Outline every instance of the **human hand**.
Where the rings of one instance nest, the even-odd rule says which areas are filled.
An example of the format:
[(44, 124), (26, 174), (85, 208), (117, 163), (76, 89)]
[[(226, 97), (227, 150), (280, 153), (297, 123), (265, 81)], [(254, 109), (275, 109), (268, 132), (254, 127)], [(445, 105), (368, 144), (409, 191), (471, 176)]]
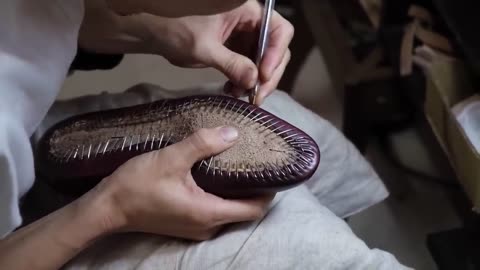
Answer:
[(129, 15), (141, 13), (148, 13), (160, 16), (169, 17), (179, 17), (195, 15), (210, 15), (225, 12), (239, 6), (248, 0), (182, 0), (170, 1), (148, 0), (106, 0), (106, 2), (111, 9), (117, 13), (124, 15)]
[(193, 16), (181, 18), (170, 19), (149, 15), (145, 15), (144, 19), (150, 46), (147, 50), (162, 55), (174, 65), (193, 68), (212, 67), (220, 71), (226, 75), (229, 80), (224, 89), (237, 97), (247, 94), (246, 90), (253, 88), (260, 75), (260, 90), (258, 96), (258, 106), (276, 88), (290, 59), (290, 52), (288, 47), (293, 37), (294, 30), (292, 25), (275, 11), (271, 19), (271, 25), (269, 29), (269, 43), (258, 71), (254, 62), (259, 35), (262, 20), (263, 8), (256, 0), (250, 0), (241, 6), (231, 11), (211, 16)]
[(217, 154), (234, 145), (238, 132), (229, 128), (217, 128), (213, 129), (201, 129), (183, 141), (158, 151), (154, 151), (134, 158), (127, 162), (98, 185), (95, 192), (107, 195), (113, 203), (112, 212), (106, 219), (114, 227), (119, 227), (119, 231), (137, 231), (198, 240), (209, 239), (226, 224), (254, 220), (260, 218), (266, 213), (266, 209), (273, 197), (264, 197), (241, 200), (226, 200), (205, 192), (195, 184), (191, 174), (191, 168), (195, 162), (212, 155)]
[(260, 4), (254, 0), (250, 0), (236, 9), (220, 14), (209, 16), (191, 16), (179, 18), (167, 18), (145, 13), (128, 16), (120, 16), (112, 12), (105, 3), (101, 4), (99, 0), (86, 0), (87, 10), (80, 34), (80, 45), (84, 48), (101, 53), (145, 53), (162, 55), (173, 64), (182, 67), (197, 68), (212, 67), (224, 73), (229, 80), (224, 90), (238, 97), (246, 94), (246, 89), (252, 89), (260, 75), (260, 89), (257, 100), (257, 105), (261, 104), (264, 100), (277, 86), (290, 59), (289, 44), (293, 36), (293, 26), (276, 12), (272, 15), (269, 35), (270, 39), (260, 66), (260, 74), (252, 60), (255, 56), (263, 10)]

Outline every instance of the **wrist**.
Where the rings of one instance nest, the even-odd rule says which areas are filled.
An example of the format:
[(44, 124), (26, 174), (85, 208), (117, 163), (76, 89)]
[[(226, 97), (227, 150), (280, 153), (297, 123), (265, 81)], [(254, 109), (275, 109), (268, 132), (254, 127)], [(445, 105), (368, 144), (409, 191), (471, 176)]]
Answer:
[(77, 208), (79, 212), (79, 216), (90, 224), (98, 236), (102, 236), (121, 231), (126, 225), (126, 219), (115, 202), (114, 192), (106, 185), (103, 182), (79, 199)]

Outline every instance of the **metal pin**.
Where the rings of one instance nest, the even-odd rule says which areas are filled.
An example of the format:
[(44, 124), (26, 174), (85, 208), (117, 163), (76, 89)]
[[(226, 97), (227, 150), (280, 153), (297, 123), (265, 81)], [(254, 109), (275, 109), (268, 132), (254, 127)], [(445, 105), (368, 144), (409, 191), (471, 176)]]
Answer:
[(173, 133), (170, 133), (170, 135), (168, 139), (165, 143), (165, 146), (168, 146), (168, 144), (170, 141), (173, 135)]
[(85, 150), (85, 145), (82, 144), (81, 160), (82, 159), (83, 161)]
[(217, 106), (217, 114), (220, 109), (221, 104), (223, 103), (223, 99), (221, 100), (220, 101)]
[(302, 136), (297, 136), (297, 137), (289, 139), (289, 142), (293, 142), (296, 141), (300, 139), (304, 139), (304, 137)]
[(161, 146), (164, 136), (165, 133), (162, 133), (162, 135), (159, 141), (158, 149), (159, 148), (160, 150)]
[(207, 175), (210, 169), (213, 158), (213, 156), (212, 156), (209, 161), (208, 166), (206, 172)]
[(212, 155), (213, 161), (213, 176), (215, 176), (216, 172), (216, 161), (213, 157)]
[(134, 135), (132, 135), (131, 138), (129, 147), (129, 151), (131, 151), (134, 137)]
[(115, 142), (112, 147), (111, 150), (112, 151), (116, 151), (117, 149), (117, 147), (120, 141), (119, 139), (124, 138), (122, 137), (116, 136), (118, 137), (112, 137), (111, 139), (115, 141)]
[(199, 102), (198, 98), (195, 98), (192, 103), (192, 105), (191, 103), (192, 107), (196, 107), (196, 106)]
[(229, 160), (228, 163), (228, 171), (227, 169), (228, 173), (228, 178), (232, 177), (231, 176), (231, 170), (232, 172), (231, 164), (231, 160)]
[(97, 147), (96, 151), (95, 152), (95, 158), (97, 156), (100, 151), (100, 149), (102, 145), (102, 143), (100, 142)]
[(293, 165), (298, 166), (305, 170), (306, 168), (306, 166), (301, 162), (303, 161), (301, 161), (296, 163)]
[(202, 105), (204, 106), (204, 110), (202, 111), (206, 112), (208, 108), (208, 106), (210, 103), (212, 98), (211, 97), (207, 98), (208, 99), (202, 101)]
[(293, 142), (289, 144), (295, 147), (300, 149), (301, 148), (305, 146), (307, 145), (305, 144), (309, 142), (303, 142), (299, 143), (297, 142)]
[(284, 127), (286, 125), (282, 125), (275, 128), (276, 129), (271, 130), (272, 133), (276, 133), (274, 132)]
[(298, 153), (297, 151), (296, 156), (304, 161), (308, 164), (309, 162), (313, 161), (312, 158), (308, 157), (307, 158), (302, 154), (304, 153)]
[(76, 157), (78, 153), (79, 149), (79, 145), (77, 145), (77, 147), (75, 151), (75, 153), (73, 157), (73, 159), (76, 159)]
[(147, 137), (144, 144), (144, 150), (146, 150), (146, 147), (150, 137), (150, 132), (149, 134), (148, 132)]
[(293, 145), (297, 145), (308, 144), (309, 141), (308, 140), (300, 139), (296, 139), (290, 143)]
[(289, 174), (292, 174), (292, 172), (288, 166), (287, 162), (283, 159), (282, 158), (282, 162), (284, 166)]
[(280, 136), (288, 132), (292, 131), (292, 129), (289, 129), (285, 130), (277, 134), (279, 136)]
[(265, 177), (263, 173), (264, 169), (262, 170), (261, 168), (260, 170), (257, 162), (255, 162), (256, 168), (262, 179), (265, 179)]
[(248, 162), (247, 167), (247, 169), (250, 170), (251, 173), (253, 178), (256, 179), (258, 178), (255, 171), (254, 170), (253, 166), (251, 166)]
[(293, 175), (295, 175), (299, 173), (299, 169), (292, 164), (290, 164), (289, 163), (288, 168), (291, 168), (291, 170), (290, 170)]
[(158, 110), (162, 110), (164, 107), (167, 101), (168, 100), (164, 100), (159, 107)]
[(242, 121), (249, 116), (251, 115), (249, 114), (252, 114), (255, 110), (256, 112), (256, 108), (252, 110), (248, 113), (248, 114), (243, 117), (245, 118), (242, 118), (241, 122)]
[(204, 162), (204, 160), (202, 160), (199, 162), (199, 166), (198, 164), (197, 170), (200, 170), (202, 166), (202, 165)]
[(122, 144), (121, 150), (123, 153), (125, 145), (125, 144), (128, 136), (125, 136)]
[(187, 107), (187, 103), (189, 106), (190, 102), (186, 103), (183, 104), (181, 114), (184, 114)]
[(105, 146), (103, 150), (103, 154), (105, 154), (106, 151), (110, 142), (110, 140), (107, 140), (107, 144), (106, 142)]
[(236, 176), (237, 180), (239, 178), (239, 174), (237, 161), (235, 161), (235, 166)]
[(277, 172), (279, 171), (279, 167), (275, 164), (273, 164), (269, 162), (267, 162), (271, 168), (272, 168), (274, 173), (277, 177), (281, 178), (281, 175)]
[[(295, 133), (293, 134), (291, 134), (283, 138), (286, 142), (287, 141), (291, 138), (299, 134)], [(280, 135), (281, 135), (281, 133), (277, 134)]]
[(225, 106), (224, 109), (226, 111), (229, 104), (230, 104), (231, 100), (228, 100), (228, 101)]
[(69, 154), (67, 158), (67, 163), (68, 163), (73, 153), (73, 150), (69, 151)]
[(278, 160), (277, 159), (277, 163), (276, 165), (280, 172), (284, 177), (287, 177), (287, 175), (284, 171), (284, 170), (283, 166), (282, 166), (278, 164)]
[(304, 151), (304, 154), (310, 157), (311, 158), (313, 158), (315, 156), (315, 152), (313, 150), (307, 149), (308, 150)]
[[(240, 113), (242, 115), (247, 111), (248, 107), (247, 105), (244, 110)], [(243, 119), (243, 118), (242, 117), (242, 119)]]
[(219, 172), (220, 176), (223, 176), (223, 165), (224, 165), (222, 161), (220, 159), (219, 161)]
[(92, 144), (90, 144), (89, 147), (87, 157), (87, 159), (90, 159), (91, 152), (92, 148)]
[(262, 163), (266, 169), (265, 172), (271, 179), (273, 179), (273, 175), (271, 174), (269, 169), (263, 161)]
[(213, 102), (213, 104), (211, 112), (213, 112), (213, 111), (215, 108), (215, 104), (217, 100), (218, 96), (216, 96), (213, 101), (212, 104)]
[(257, 114), (250, 120), (255, 121), (256, 118), (262, 115), (262, 113), (261, 112)]
[(139, 145), (141, 141), (141, 135), (139, 135), (137, 136), (138, 140), (137, 138), (136, 148), (137, 152), (139, 149)]
[(249, 170), (247, 170), (247, 166), (246, 168), (245, 163), (242, 163), (242, 166), (243, 174), (247, 176), (247, 180), (249, 176), (248, 173), (249, 175)]
[(297, 168), (300, 173), (300, 169), (305, 169), (305, 167), (304, 167), (300, 164), (296, 164), (298, 163), (292, 165)]
[(153, 150), (154, 146), (155, 138), (156, 138), (156, 134), (154, 134), (152, 138), (150, 150)]
[(67, 158), (68, 156), (71, 151), (67, 151), (64, 155), (62, 159), (61, 160), (63, 163)]
[(267, 130), (271, 128), (273, 126), (279, 123), (279, 121), (275, 121), (277, 122), (274, 122), (267, 127), (265, 127), (265, 130)]
[(263, 128), (264, 126), (265, 125), (274, 120), (274, 118), (270, 118), (270, 119), (260, 124)]
[(234, 116), (232, 120), (236, 119), (238, 117), (238, 113), (243, 106), (245, 104), (241, 104), (237, 109), (233, 115)]

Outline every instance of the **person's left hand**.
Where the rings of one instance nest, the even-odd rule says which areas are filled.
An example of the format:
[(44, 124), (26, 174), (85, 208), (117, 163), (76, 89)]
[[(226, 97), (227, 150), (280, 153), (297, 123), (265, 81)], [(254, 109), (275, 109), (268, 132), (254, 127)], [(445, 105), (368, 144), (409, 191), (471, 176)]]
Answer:
[[(229, 80), (226, 85), (225, 90), (238, 97), (246, 94), (246, 90), (253, 88), (258, 78), (260, 79), (260, 90), (256, 101), (259, 106), (264, 100), (277, 86), (290, 59), (290, 52), (288, 47), (293, 37), (294, 30), (292, 25), (276, 12), (272, 15), (269, 33), (269, 43), (258, 71), (254, 62), (262, 18), (263, 8), (256, 0), (250, 0), (239, 7), (228, 12), (210, 16), (190, 16), (178, 18), (166, 18), (144, 13), (125, 17), (116, 17), (118, 28), (123, 33), (116, 36), (126, 36), (133, 43), (120, 48), (128, 52), (160, 54), (176, 66), (195, 68), (212, 67), (222, 72)], [(109, 52), (105, 42), (99, 42), (102, 46), (100, 52)], [(88, 28), (82, 27), (84, 36), (89, 33)], [(116, 43), (114, 52), (119, 53), (118, 46), (123, 43)], [(88, 46), (89, 42), (83, 42), (83, 45)], [(88, 10), (86, 16), (88, 20)]]

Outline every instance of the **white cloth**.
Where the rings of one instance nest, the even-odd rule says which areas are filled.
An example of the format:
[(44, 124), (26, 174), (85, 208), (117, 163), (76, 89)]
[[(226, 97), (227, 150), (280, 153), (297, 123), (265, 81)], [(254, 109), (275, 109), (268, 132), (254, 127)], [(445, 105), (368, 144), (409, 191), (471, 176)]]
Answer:
[(480, 154), (480, 94), (476, 94), (455, 105), (452, 109), (452, 111), (465, 134), (470, 142), (474, 147), (477, 153)]
[(164, 269), (193, 270), (236, 270), (251, 269), (274, 270), (319, 270), (391, 270), (410, 269), (400, 264), (394, 256), (381, 250), (368, 248), (364, 242), (355, 236), (346, 223), (320, 204), (308, 189), (303, 185), (290, 191), (285, 192), (276, 197), (266, 217), (260, 221), (232, 225), (214, 239), (198, 243), (142, 234), (116, 235), (103, 240), (67, 264), (64, 270), (143, 270)]
[(79, 29), (83, 16), (83, 0), (51, 0), (47, 1), (29, 0), (1, 0), (0, 5), (0, 239), (20, 225), (22, 221), (19, 210), (19, 200), (32, 185), (34, 178), (34, 168), (32, 151), (29, 139), (53, 102), (67, 74), (68, 69), (75, 55)]
[[(386, 269), (390, 270), (405, 269), (391, 254), (375, 249), (369, 249), (336, 214), (343, 217), (356, 213), (384, 199), (388, 194), (384, 186), (367, 162), (345, 138), (329, 123), (303, 107), (283, 92), (275, 91), (262, 107), (305, 131), (315, 139), (321, 150), (321, 159), (319, 168), (308, 184), (279, 194), (272, 205), (268, 214), (263, 220), (251, 223), (237, 224), (228, 228), (219, 236), (213, 240), (197, 243), (144, 234), (115, 235), (99, 242), (76, 257), (64, 268), (69, 270), (146, 269)], [(181, 91), (170, 91), (151, 85), (139, 85), (124, 93), (87, 96), (71, 100), (57, 102), (51, 109), (32, 140), (36, 143), (46, 130), (57, 122), (75, 114), (139, 104), (163, 98), (170, 98), (198, 94), (219, 94), (219, 88), (213, 87), (198, 88)]]

